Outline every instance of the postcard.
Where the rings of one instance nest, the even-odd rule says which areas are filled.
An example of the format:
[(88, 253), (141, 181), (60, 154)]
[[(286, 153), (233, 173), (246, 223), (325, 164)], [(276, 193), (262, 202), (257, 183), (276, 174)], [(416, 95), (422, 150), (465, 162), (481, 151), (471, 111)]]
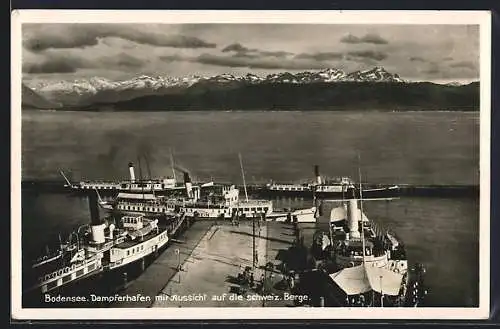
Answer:
[(490, 129), (491, 39), (490, 12), (475, 11), (143, 11), (21, 10), (12, 12), (12, 51), (11, 256), (12, 318), (16, 320), (103, 320), (412, 319), (484, 319), (489, 317)]

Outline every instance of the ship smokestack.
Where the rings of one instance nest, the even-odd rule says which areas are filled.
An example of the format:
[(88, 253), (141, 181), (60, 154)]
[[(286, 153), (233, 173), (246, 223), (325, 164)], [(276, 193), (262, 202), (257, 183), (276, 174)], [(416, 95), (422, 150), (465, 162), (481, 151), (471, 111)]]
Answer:
[(184, 172), (184, 181), (187, 194), (188, 197), (191, 198), (193, 197), (192, 184), (190, 177), (188, 172)]
[(128, 164), (129, 168), (130, 178), (131, 182), (135, 182), (135, 174), (134, 167), (132, 162), (131, 162)]
[(351, 238), (360, 238), (359, 225), (360, 216), (360, 212), (358, 208), (357, 201), (356, 199), (350, 199), (349, 201), (348, 212), (348, 223), (349, 234)]
[(314, 172), (316, 179), (316, 183), (318, 184), (322, 184), (322, 180), (319, 172), (319, 167), (320, 166), (316, 165), (314, 167)]
[(115, 225), (114, 224), (110, 224), (109, 227), (109, 239), (113, 240), (111, 239), (113, 239), (113, 234), (115, 227)]
[(88, 196), (89, 206), (91, 221), (91, 225), (98, 225), (102, 223), (99, 212), (98, 200), (97, 195), (95, 191), (90, 191)]
[(97, 196), (96, 192), (92, 191), (88, 196), (91, 221), (91, 229), (92, 241), (95, 243), (104, 243), (105, 241), (104, 228), (105, 230), (106, 225), (100, 217)]

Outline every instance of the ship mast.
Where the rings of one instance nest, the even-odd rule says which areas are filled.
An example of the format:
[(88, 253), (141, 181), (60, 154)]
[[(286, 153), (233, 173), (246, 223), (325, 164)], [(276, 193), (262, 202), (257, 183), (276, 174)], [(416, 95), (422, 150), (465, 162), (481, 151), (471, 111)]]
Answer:
[(171, 148), (170, 151), (170, 158), (172, 171), (173, 175), (174, 183), (175, 184), (176, 179), (175, 170), (174, 161), (173, 152)]
[(143, 199), (145, 199), (144, 190), (143, 180), (142, 175), (142, 171), (141, 166), (140, 157), (138, 157), (139, 173), (139, 178), (140, 176), (139, 181), (141, 183), (139, 183), (141, 187)]
[(154, 186), (151, 173), (149, 162), (147, 157), (146, 154), (143, 154), (144, 160), (145, 160), (148, 173), (149, 178), (149, 182), (151, 185), (151, 191), (154, 197)]
[(364, 225), (363, 214), (363, 201), (362, 190), (361, 175), (360, 156), (358, 152), (358, 167), (359, 185), (360, 205), (361, 230), (362, 250), (362, 256), (363, 266), (365, 266), (365, 251), (366, 253), (365, 246)]
[(244, 187), (245, 196), (247, 203), (248, 201), (248, 196), (247, 191), (245, 178), (243, 166), (242, 162), (242, 158), (240, 153), (238, 153), (240, 165), (242, 176)]

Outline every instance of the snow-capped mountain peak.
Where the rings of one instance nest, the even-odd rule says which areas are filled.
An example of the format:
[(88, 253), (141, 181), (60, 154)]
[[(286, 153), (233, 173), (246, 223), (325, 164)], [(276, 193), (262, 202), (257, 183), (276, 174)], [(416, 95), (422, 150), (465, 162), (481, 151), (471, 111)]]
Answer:
[(220, 85), (231, 84), (256, 84), (265, 83), (298, 84), (349, 82), (405, 82), (399, 75), (390, 73), (379, 65), (370, 69), (348, 73), (338, 68), (328, 68), (317, 71), (306, 71), (295, 73), (285, 72), (271, 73), (264, 77), (258, 76), (252, 73), (236, 76), (229, 73), (223, 73), (218, 75), (205, 77), (196, 75), (182, 77), (141, 75), (133, 78), (119, 81), (114, 81), (101, 77), (94, 77), (70, 81), (55, 81), (39, 80), (25, 81), (26, 85), (50, 101), (54, 101), (70, 105), (91, 103), (97, 100), (107, 102), (133, 98), (144, 95), (159, 94), (171, 88), (188, 88), (199, 83)]

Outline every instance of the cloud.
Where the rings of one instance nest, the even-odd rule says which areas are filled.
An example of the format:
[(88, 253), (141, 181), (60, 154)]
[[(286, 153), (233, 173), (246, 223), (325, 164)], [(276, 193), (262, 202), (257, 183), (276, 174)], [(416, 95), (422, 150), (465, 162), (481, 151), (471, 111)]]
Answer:
[(49, 58), (47, 58), (38, 63), (24, 63), (22, 69), (23, 72), (32, 74), (51, 73), (73, 73), (82, 68), (88, 68), (88, 62), (80, 58), (75, 57), (63, 56), (52, 56)]
[(278, 57), (285, 57), (291, 55), (293, 55), (293, 53), (284, 51), (260, 51), (259, 54), (263, 56)]
[(341, 59), (345, 56), (341, 53), (337, 52), (318, 52), (314, 53), (302, 53), (295, 56), (295, 58), (304, 59), (310, 59), (318, 61), (336, 60)]
[(125, 53), (121, 53), (121, 54), (113, 56), (102, 57), (100, 60), (101, 63), (104, 67), (108, 66), (120, 68), (139, 68), (144, 65), (144, 61), (141, 60), (135, 57)]
[(239, 43), (234, 43), (227, 46), (220, 51), (225, 52), (234, 52), (233, 57), (257, 57), (261, 56), (266, 57), (266, 56), (271, 57), (278, 57), (282, 58), (294, 54), (286, 51), (267, 51), (261, 50), (254, 48), (250, 48), (246, 47)]
[(348, 34), (340, 39), (341, 43), (358, 44), (364, 43), (377, 44), (379, 45), (384, 44), (388, 44), (388, 41), (376, 34), (367, 34), (361, 37), (358, 37), (351, 34)]
[(196, 57), (184, 60), (203, 64), (236, 68), (241, 67), (253, 69), (287, 69), (291, 70), (308, 69), (322, 69), (326, 67), (323, 63), (314, 61), (290, 59), (285, 59), (274, 57), (261, 57), (253, 58), (229, 56), (219, 56), (205, 53)]
[(350, 51), (347, 53), (348, 57), (348, 59), (355, 60), (367, 60), (380, 61), (386, 59), (388, 56), (388, 54), (383, 52), (378, 51), (366, 50), (362, 50), (358, 51)]
[(426, 74), (435, 75), (442, 73), (443, 73), (440, 68), (436, 66), (437, 67), (432, 67), (423, 71), (422, 72)]
[(227, 46), (220, 51), (225, 52), (235, 52), (242, 53), (251, 51), (255, 51), (245, 47), (239, 43), (234, 43)]
[(414, 57), (410, 57), (409, 60), (413, 62), (427, 62), (429, 61), (423, 58), (424, 57), (412, 56)]
[(141, 68), (144, 64), (142, 60), (125, 53), (121, 53), (114, 55), (102, 56), (93, 60), (89, 60), (79, 56), (71, 55), (51, 54), (40, 61), (35, 63), (24, 63), (22, 69), (24, 73), (36, 74), (57, 73), (74, 73), (81, 69), (116, 69), (125, 70)]
[[(182, 48), (215, 48), (216, 44), (205, 41), (196, 37), (181, 35), (173, 35), (143, 30), (130, 25), (114, 24), (37, 24), (34, 26), (30, 24), (30, 35), (24, 37), (23, 45), (27, 49), (36, 52), (40, 52), (49, 49), (59, 49), (82, 48), (98, 45), (100, 39), (108, 37), (115, 37), (141, 44), (163, 47)], [(38, 31), (36, 26), (40, 26)]]
[(459, 62), (451, 63), (449, 66), (453, 68), (465, 68), (473, 70), (476, 69), (476, 65), (473, 62), (469, 61), (461, 61)]
[(165, 56), (160, 56), (159, 59), (165, 62), (171, 62), (178, 61), (182, 61), (182, 57), (181, 57), (177, 55), (163, 55)]
[(250, 58), (258, 58), (260, 57), (259, 54), (255, 53), (239, 52), (232, 54), (232, 57), (239, 58), (237, 57)]

